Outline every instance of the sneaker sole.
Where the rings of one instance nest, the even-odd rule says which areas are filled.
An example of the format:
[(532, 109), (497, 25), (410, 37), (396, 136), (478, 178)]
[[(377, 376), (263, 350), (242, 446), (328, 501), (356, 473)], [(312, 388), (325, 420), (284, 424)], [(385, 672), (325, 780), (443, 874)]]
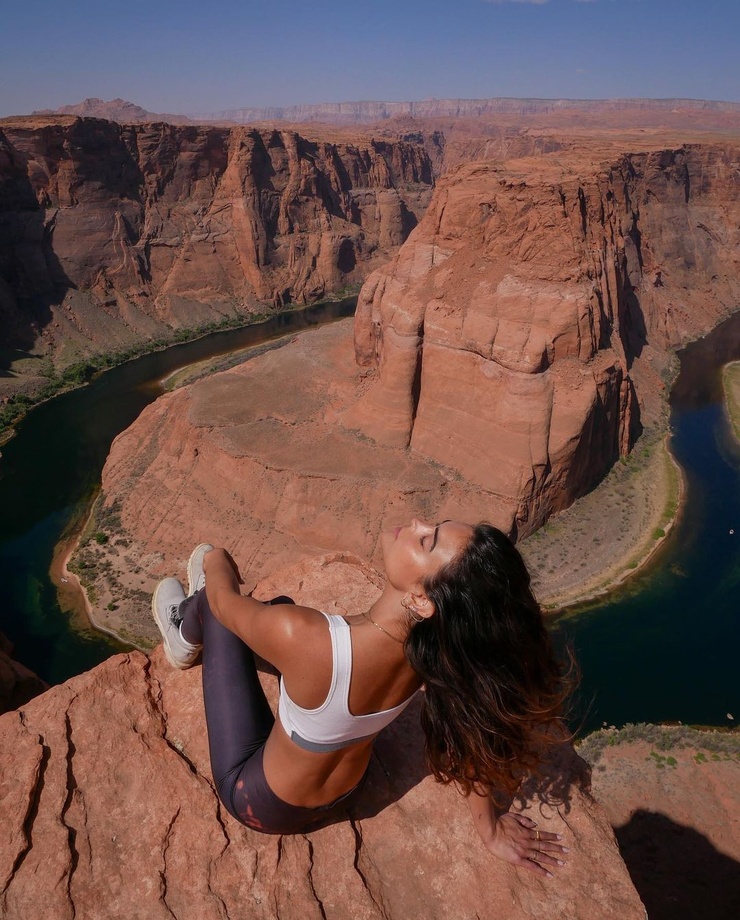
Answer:
[[(188, 581), (188, 597), (195, 593), (195, 584), (200, 573), (203, 567), (202, 559), (205, 554), (204, 550), (207, 546), (209, 552), (213, 547), (210, 543), (200, 543), (193, 551), (190, 556), (187, 567)], [(197, 558), (200, 553), (200, 559)]]
[(157, 598), (162, 582), (157, 585), (152, 597), (152, 610), (154, 620), (162, 636), (162, 643), (165, 654), (169, 663), (175, 668), (181, 670), (185, 670), (192, 666), (192, 663), (184, 663), (176, 659), (172, 654), (163, 625), (160, 620), (159, 613), (157, 607)]

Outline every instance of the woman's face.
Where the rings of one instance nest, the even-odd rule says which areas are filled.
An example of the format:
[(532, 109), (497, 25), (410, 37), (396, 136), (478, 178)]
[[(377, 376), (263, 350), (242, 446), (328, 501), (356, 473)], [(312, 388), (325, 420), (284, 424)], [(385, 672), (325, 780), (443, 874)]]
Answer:
[(392, 586), (403, 592), (415, 592), (419, 590), (424, 580), (432, 576), (466, 546), (473, 532), (472, 525), (451, 521), (444, 521), (438, 524), (429, 524), (414, 518), (411, 523), (383, 532), (381, 536), (381, 546), (387, 579)]

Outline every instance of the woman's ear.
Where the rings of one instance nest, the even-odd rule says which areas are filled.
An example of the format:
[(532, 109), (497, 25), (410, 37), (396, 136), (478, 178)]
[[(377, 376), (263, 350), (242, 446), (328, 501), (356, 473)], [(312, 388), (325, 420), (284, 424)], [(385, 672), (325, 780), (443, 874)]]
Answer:
[(422, 588), (419, 587), (412, 590), (408, 596), (409, 603), (404, 605), (414, 618), (427, 619), (435, 613), (435, 607)]

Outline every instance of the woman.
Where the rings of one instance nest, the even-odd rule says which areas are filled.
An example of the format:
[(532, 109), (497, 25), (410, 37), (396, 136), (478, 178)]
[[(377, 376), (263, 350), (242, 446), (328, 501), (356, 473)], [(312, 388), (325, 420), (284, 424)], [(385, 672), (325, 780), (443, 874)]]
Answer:
[[(534, 769), (557, 735), (564, 684), (518, 551), (503, 533), (486, 523), (476, 527), (452, 521), (431, 525), (415, 520), (380, 537), (387, 583), (370, 611), (343, 617), (327, 615), (280, 597), (266, 605), (241, 594), (239, 571), (227, 551), (203, 544), (195, 549), (188, 566), (190, 597), (175, 578), (159, 582), (152, 605), (169, 660), (177, 667), (190, 667), (202, 648), (204, 697), (212, 770), (221, 799), (229, 812), (243, 824), (268, 833), (301, 833), (316, 827), (342, 812), (356, 796), (368, 767), (373, 741), (380, 729), (398, 715), (423, 684), (422, 718), (428, 759), (435, 778), (444, 783), (455, 782), (467, 797), (474, 825), (490, 853), (548, 878), (567, 850), (556, 835), (537, 831), (534, 821), (508, 812), (497, 818), (491, 792), (514, 793), (526, 771)], [(272, 663), (281, 674), (278, 716), (275, 720), (258, 681), (254, 653)]]

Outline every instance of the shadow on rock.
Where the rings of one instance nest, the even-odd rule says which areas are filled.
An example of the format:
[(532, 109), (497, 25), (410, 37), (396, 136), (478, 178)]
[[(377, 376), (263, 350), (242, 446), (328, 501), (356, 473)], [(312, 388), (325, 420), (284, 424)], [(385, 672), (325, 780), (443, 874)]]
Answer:
[[(381, 735), (376, 743), (365, 788), (353, 812), (353, 817), (360, 819), (374, 816), (394, 802), (399, 800), (430, 774), (424, 751), (424, 738), (419, 717), (421, 702), (418, 697), (391, 727)], [(570, 810), (574, 790), (588, 793), (590, 786), (590, 768), (576, 753), (570, 743), (564, 743), (553, 750), (544, 761), (537, 773), (526, 778), (516, 796), (495, 797), (496, 805), (501, 812), (506, 811), (514, 804), (522, 808), (533, 802), (560, 809), (566, 815)]]
[(570, 742), (565, 742), (551, 750), (541, 764), (539, 770), (525, 779), (513, 800), (521, 807), (535, 799), (551, 807), (562, 809), (565, 815), (571, 810), (571, 801), (574, 790), (588, 794), (590, 790), (591, 771), (589, 766), (575, 751)]
[(694, 920), (708, 916), (715, 920), (736, 920), (740, 915), (740, 863), (717, 850), (706, 837), (691, 828), (676, 823), (663, 814), (638, 809), (625, 826), (615, 828), (620, 850), (634, 884), (652, 920)]
[(424, 737), (420, 722), (421, 699), (418, 695), (404, 711), (376, 740), (364, 788), (352, 810), (352, 817), (358, 819), (373, 817), (402, 798), (430, 774), (424, 751)]

